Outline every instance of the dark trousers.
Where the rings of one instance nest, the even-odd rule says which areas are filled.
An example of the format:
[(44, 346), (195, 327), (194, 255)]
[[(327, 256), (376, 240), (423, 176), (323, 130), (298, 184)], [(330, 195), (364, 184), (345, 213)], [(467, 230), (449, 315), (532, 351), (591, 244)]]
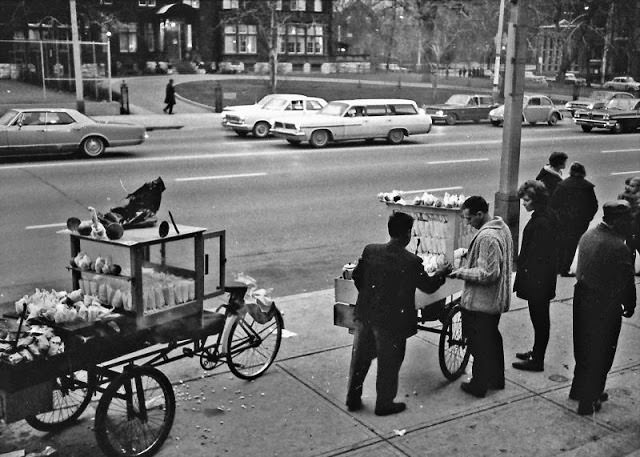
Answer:
[(558, 269), (559, 273), (568, 273), (572, 262), (580, 239), (587, 229), (589, 225), (575, 229), (564, 229), (564, 233), (561, 237), (558, 254)]
[(534, 329), (534, 342), (532, 354), (534, 360), (542, 362), (544, 361), (546, 350), (548, 344), (550, 333), (550, 315), (549, 310), (550, 304), (550, 300), (528, 300), (528, 304), (531, 321)]
[(392, 332), (379, 326), (365, 324), (356, 320), (348, 385), (347, 403), (354, 402), (361, 398), (365, 379), (373, 359), (377, 357), (376, 394), (376, 407), (385, 407), (392, 403), (398, 391), (398, 385), (399, 371), (405, 356), (406, 338), (397, 336)]
[(172, 114), (174, 103), (167, 103), (163, 111), (169, 114)]
[(499, 328), (500, 315), (463, 310), (462, 319), (464, 336), (468, 339), (469, 349), (473, 358), (472, 376), (471, 383), (476, 391), (485, 392), (491, 386), (504, 384), (504, 361), (503, 340)]
[(584, 297), (579, 295), (579, 286), (577, 286), (574, 295), (573, 320), (573, 338), (575, 363), (574, 376), (571, 388), (570, 396), (589, 403), (595, 401), (605, 389), (606, 379), (614, 359), (621, 327), (621, 312), (617, 310), (608, 313), (601, 308), (606, 304), (592, 303), (588, 296)]

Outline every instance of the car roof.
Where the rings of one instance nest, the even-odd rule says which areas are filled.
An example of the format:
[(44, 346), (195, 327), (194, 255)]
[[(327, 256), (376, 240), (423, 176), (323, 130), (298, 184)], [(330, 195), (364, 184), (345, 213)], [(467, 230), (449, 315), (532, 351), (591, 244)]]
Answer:
[(400, 103), (408, 103), (415, 104), (415, 101), (407, 99), (393, 99), (352, 99), (334, 100), (331, 102), (338, 102), (350, 104), (379, 104)]
[(39, 112), (43, 111), (54, 112), (75, 112), (75, 110), (65, 108), (45, 107), (39, 108), (35, 107), (32, 107), (28, 108), (10, 108), (16, 111), (25, 112)]

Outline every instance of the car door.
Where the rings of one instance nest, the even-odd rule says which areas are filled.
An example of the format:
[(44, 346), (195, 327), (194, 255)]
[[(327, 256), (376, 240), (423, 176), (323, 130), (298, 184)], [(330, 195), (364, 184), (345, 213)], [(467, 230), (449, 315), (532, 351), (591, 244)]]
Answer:
[(62, 112), (48, 112), (46, 119), (46, 142), (53, 148), (66, 150), (73, 149), (78, 147), (82, 138), (82, 131), (81, 127), (68, 113)]
[(366, 107), (363, 105), (352, 105), (344, 114), (344, 139), (363, 138), (367, 138), (367, 134), (369, 127), (369, 119), (366, 113)]
[(494, 103), (493, 99), (491, 97), (479, 96), (478, 99), (478, 106), (476, 110), (476, 120), (487, 120), (489, 116), (489, 112), (493, 109), (499, 105)]
[(549, 120), (552, 110), (553, 112), (554, 106), (552, 102), (550, 98), (545, 97), (540, 97), (541, 107), (540, 114), (541, 118), (540, 119), (541, 122), (545, 122)]
[(23, 150), (31, 152), (39, 152), (46, 148), (45, 136), (46, 112), (42, 111), (29, 111), (21, 114), (12, 125), (7, 128), (7, 143), (10, 148), (16, 150)]
[(363, 129), (364, 135), (360, 138), (372, 138), (384, 136), (394, 127), (390, 113), (388, 112), (386, 104), (366, 105), (366, 113), (365, 120), (363, 124)]
[(530, 123), (535, 122), (539, 122), (543, 120), (542, 112), (543, 108), (542, 109), (540, 97), (530, 97), (527, 104), (523, 109), (524, 116), (526, 121)]

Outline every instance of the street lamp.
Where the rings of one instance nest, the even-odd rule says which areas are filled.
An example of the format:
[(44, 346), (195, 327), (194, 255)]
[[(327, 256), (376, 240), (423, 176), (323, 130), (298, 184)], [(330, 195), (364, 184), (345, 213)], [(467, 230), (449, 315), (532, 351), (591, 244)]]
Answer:
[(107, 41), (106, 45), (107, 47), (107, 67), (108, 89), (108, 101), (111, 102), (113, 101), (112, 96), (111, 73), (111, 51), (110, 40), (112, 35), (111, 31), (107, 31), (105, 35), (106, 35)]
[(495, 58), (493, 80), (493, 93), (494, 101), (497, 101), (499, 94), (499, 80), (500, 62), (502, 46), (503, 27), (504, 15), (504, 0), (500, 0), (500, 6), (499, 15), (498, 28), (495, 39)]

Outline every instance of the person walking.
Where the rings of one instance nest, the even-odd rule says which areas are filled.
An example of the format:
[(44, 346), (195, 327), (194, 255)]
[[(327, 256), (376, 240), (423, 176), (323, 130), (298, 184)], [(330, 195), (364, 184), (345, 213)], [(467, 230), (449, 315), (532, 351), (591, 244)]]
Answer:
[(165, 88), (165, 97), (164, 102), (166, 105), (162, 112), (169, 114), (173, 114), (173, 107), (176, 103), (175, 94), (175, 87), (173, 83), (175, 81), (171, 78)]
[(543, 182), (547, 189), (550, 198), (553, 194), (557, 185), (562, 181), (562, 170), (565, 169), (568, 158), (567, 154), (563, 152), (553, 151), (549, 157), (548, 164), (543, 167), (538, 174), (535, 179)]
[(399, 371), (405, 355), (406, 339), (417, 333), (417, 312), (415, 308), (415, 291), (417, 287), (426, 293), (433, 293), (443, 284), (451, 268), (449, 264), (442, 265), (432, 277), (426, 274), (421, 258), (405, 249), (410, 241), (414, 219), (408, 214), (396, 211), (388, 218), (388, 232), (391, 239), (385, 244), (370, 244), (365, 247), (352, 276), (358, 292), (354, 313), (355, 327), (346, 404), (349, 411), (356, 411), (364, 407), (361, 398), (365, 379), (373, 359), (377, 357), (376, 396), (375, 414), (381, 416), (398, 413), (406, 409), (406, 404), (393, 402), (398, 390)]
[[(632, 221), (631, 232), (627, 240), (627, 244), (632, 253), (632, 258), (634, 262), (634, 271), (635, 269), (636, 258), (640, 250), (640, 176), (626, 178), (624, 192), (618, 195), (618, 199), (625, 200), (630, 203)], [(640, 275), (640, 272), (636, 271), (635, 275)]]
[(570, 167), (570, 176), (558, 184), (555, 191), (550, 200), (550, 205), (559, 217), (559, 224), (561, 236), (558, 253), (558, 267), (560, 275), (564, 277), (575, 276), (570, 269), (580, 237), (585, 233), (598, 208), (598, 203), (592, 183), (585, 179), (586, 173), (585, 166), (578, 162), (573, 162)]
[(503, 341), (498, 327), (501, 314), (509, 310), (511, 293), (510, 283), (513, 252), (513, 244), (510, 229), (499, 216), (490, 217), (488, 203), (480, 196), (471, 196), (462, 205), (462, 216), (467, 223), (478, 230), (471, 241), (464, 266), (453, 271), (449, 277), (463, 279), (464, 285), (461, 299), (463, 334), (468, 340), (469, 350), (474, 358), (471, 381), (461, 383), (462, 390), (476, 397), (484, 397), (488, 389), (504, 389), (504, 360)]
[(608, 394), (604, 392), (607, 375), (612, 365), (621, 328), (622, 316), (629, 318), (634, 314), (636, 303), (636, 294), (630, 250), (624, 242), (629, 233), (631, 224), (631, 209), (629, 203), (623, 200), (604, 203), (602, 222), (585, 233), (580, 240), (573, 304), (573, 334), (575, 365), (574, 376), (569, 395), (570, 399), (579, 401), (578, 414), (589, 415), (599, 410), (602, 402), (608, 400)]
[(532, 351), (515, 354), (520, 361), (512, 363), (513, 368), (529, 371), (543, 371), (545, 355), (550, 333), (550, 317), (549, 312), (550, 300), (555, 298), (557, 273), (557, 245), (556, 238), (558, 222), (555, 214), (548, 206), (548, 192), (542, 181), (530, 180), (522, 184), (518, 190), (518, 195), (526, 211), (532, 212), (531, 218), (524, 228), (520, 250), (517, 260), (517, 269), (514, 286), (517, 297), (527, 300), (530, 317), (534, 331), (534, 342)]

